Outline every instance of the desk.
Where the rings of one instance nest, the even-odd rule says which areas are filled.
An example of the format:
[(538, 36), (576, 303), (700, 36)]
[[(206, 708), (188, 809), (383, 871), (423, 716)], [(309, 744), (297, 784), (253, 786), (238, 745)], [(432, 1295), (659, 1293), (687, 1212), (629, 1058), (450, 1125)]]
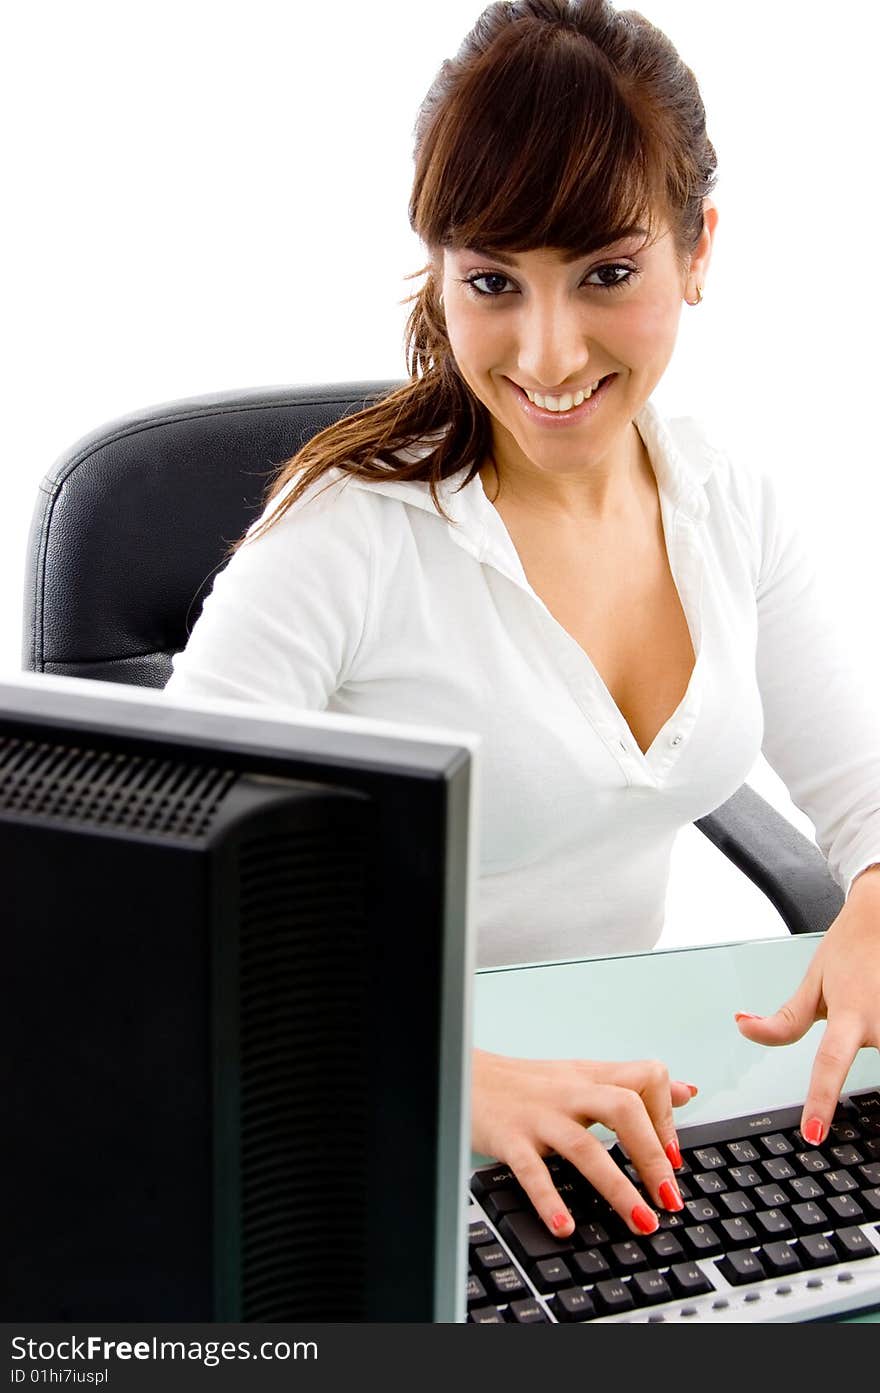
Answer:
[[(559, 963), (488, 969), (476, 973), (474, 1005), (474, 1046), (499, 1053), (530, 1058), (663, 1059), (673, 1077), (693, 1082), (701, 1089), (696, 1099), (674, 1113), (679, 1126), (800, 1103), (805, 1096), (812, 1064), (825, 1023), (817, 1022), (797, 1044), (772, 1049), (754, 1044), (741, 1037), (732, 1017), (739, 1009), (765, 1015), (777, 1009), (796, 988), (822, 936), (815, 934)], [(846, 1090), (880, 1086), (880, 1059), (875, 1049), (861, 1049), (846, 1080)], [(879, 1322), (879, 1314), (852, 1319)], [(484, 1164), (487, 1158), (473, 1155), (473, 1166)], [(611, 1136), (605, 1129), (596, 1127), (597, 1135)]]

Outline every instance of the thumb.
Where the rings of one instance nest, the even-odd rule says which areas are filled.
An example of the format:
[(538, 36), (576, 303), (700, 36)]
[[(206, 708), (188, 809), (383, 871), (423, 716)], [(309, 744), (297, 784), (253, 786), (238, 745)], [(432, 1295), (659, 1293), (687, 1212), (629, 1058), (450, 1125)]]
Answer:
[(794, 994), (772, 1015), (760, 1016), (745, 1012), (737, 1012), (734, 1018), (742, 1035), (749, 1040), (769, 1046), (789, 1044), (801, 1039), (817, 1019), (820, 995), (818, 984), (814, 984), (808, 975)]

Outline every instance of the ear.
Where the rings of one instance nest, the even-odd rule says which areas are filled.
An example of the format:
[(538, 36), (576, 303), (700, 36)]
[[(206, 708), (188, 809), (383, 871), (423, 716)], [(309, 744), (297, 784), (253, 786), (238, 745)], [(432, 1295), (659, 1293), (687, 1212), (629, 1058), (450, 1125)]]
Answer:
[(704, 287), (707, 275), (719, 216), (717, 207), (712, 199), (707, 197), (703, 203), (703, 228), (698, 242), (691, 256), (685, 291), (686, 298), (690, 299), (698, 287)]

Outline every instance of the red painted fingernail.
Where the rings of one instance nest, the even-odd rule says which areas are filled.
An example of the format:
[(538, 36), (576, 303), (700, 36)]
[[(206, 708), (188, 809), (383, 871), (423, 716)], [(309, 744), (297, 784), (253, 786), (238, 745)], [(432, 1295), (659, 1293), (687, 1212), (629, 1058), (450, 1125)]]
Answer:
[(680, 1211), (683, 1207), (683, 1201), (677, 1187), (671, 1180), (664, 1180), (659, 1187), (659, 1194), (662, 1204), (668, 1210), (675, 1212)]
[(659, 1226), (659, 1219), (645, 1204), (637, 1204), (632, 1208), (631, 1215), (632, 1221), (642, 1234), (653, 1233)]
[(806, 1141), (814, 1145), (820, 1144), (823, 1138), (824, 1132), (824, 1126), (821, 1120), (817, 1118), (811, 1118), (802, 1129), (802, 1134)]
[(690, 1083), (685, 1083), (685, 1086), (689, 1089), (692, 1098), (698, 1094), (699, 1090), (697, 1086)]
[(676, 1139), (674, 1139), (665, 1147), (665, 1153), (674, 1169), (680, 1168), (682, 1164), (682, 1159), (679, 1147)]
[(742, 1020), (760, 1020), (764, 1017), (751, 1013), (739, 1012), (735, 1014), (735, 1020), (738, 1022)]
[(568, 1212), (560, 1212), (553, 1216), (551, 1220), (552, 1227), (556, 1231), (560, 1231), (567, 1226), (571, 1217)]

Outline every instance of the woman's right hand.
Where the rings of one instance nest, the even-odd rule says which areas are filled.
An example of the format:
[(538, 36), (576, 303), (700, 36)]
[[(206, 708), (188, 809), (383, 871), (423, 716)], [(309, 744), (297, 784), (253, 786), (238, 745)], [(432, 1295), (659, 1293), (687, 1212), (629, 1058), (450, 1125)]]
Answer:
[(682, 1164), (672, 1110), (692, 1099), (697, 1087), (670, 1079), (665, 1065), (655, 1060), (631, 1062), (545, 1061), (512, 1058), (474, 1049), (472, 1085), (472, 1145), (475, 1150), (507, 1164), (552, 1234), (563, 1239), (573, 1232), (574, 1220), (556, 1189), (543, 1157), (554, 1152), (570, 1161), (608, 1201), (636, 1235), (656, 1231), (660, 1221), (602, 1143), (588, 1128), (598, 1122), (616, 1133), (657, 1206), (674, 1212), (684, 1208), (673, 1170)]

